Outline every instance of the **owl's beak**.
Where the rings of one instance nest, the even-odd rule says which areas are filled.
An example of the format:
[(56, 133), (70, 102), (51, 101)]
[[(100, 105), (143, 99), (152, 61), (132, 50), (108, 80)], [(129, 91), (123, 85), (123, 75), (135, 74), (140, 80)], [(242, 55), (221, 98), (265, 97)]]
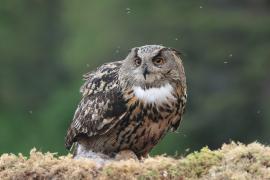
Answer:
[(145, 66), (143, 72), (144, 79), (146, 80), (146, 75), (149, 74), (148, 68), (149, 67)]

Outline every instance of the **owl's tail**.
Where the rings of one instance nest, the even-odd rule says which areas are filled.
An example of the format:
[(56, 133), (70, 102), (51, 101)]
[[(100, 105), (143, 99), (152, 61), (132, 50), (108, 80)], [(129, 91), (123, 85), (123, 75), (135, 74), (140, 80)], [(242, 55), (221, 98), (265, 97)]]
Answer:
[(72, 130), (68, 129), (67, 134), (65, 138), (65, 146), (68, 150), (72, 150), (71, 149), (74, 143), (74, 134)]
[(77, 156), (78, 146), (78, 142), (77, 142), (73, 143), (73, 144), (70, 149), (70, 152), (73, 156), (73, 158)]

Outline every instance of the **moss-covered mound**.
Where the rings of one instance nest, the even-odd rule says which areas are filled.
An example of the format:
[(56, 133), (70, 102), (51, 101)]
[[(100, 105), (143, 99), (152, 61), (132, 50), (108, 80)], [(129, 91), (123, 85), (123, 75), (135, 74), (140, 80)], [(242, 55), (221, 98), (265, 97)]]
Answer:
[(220, 150), (211, 151), (207, 148), (203, 148), (200, 152), (195, 152), (190, 154), (185, 157), (177, 159), (163, 156), (159, 156), (148, 158), (140, 162), (133, 160), (111, 162), (101, 167), (96, 166), (95, 162), (90, 160), (84, 159), (76, 160), (72, 159), (70, 155), (58, 157), (55, 154), (49, 153), (44, 154), (35, 150), (31, 151), (28, 159), (20, 154), (18, 156), (11, 154), (3, 154), (0, 158), (0, 179), (118, 179), (204, 179), (270, 179), (270, 148), (262, 145), (258, 143), (254, 143), (247, 145), (232, 143), (224, 145)]

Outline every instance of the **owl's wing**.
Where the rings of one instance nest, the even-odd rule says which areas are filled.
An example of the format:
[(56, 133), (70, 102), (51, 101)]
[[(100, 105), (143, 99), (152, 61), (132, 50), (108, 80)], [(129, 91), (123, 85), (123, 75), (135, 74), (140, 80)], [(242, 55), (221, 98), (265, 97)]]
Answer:
[(86, 81), (80, 90), (83, 95), (81, 102), (80, 102), (76, 111), (72, 122), (67, 132), (65, 142), (66, 148), (70, 149), (70, 148), (79, 136), (87, 136), (89, 137), (103, 134), (109, 131), (120, 120), (125, 116), (126, 110), (126, 106), (124, 98), (121, 90), (119, 86), (118, 74), (121, 63), (120, 61), (116, 62), (110, 63), (103, 65), (94, 72), (89, 73), (83, 76)]

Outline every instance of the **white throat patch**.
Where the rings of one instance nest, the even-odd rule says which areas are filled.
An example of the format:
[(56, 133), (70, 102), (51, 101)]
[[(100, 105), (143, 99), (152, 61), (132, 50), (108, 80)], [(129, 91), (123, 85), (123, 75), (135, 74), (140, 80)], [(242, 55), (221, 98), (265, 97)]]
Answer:
[(150, 88), (145, 90), (138, 86), (133, 87), (134, 92), (136, 97), (149, 103), (158, 102), (163, 102), (168, 100), (169, 99), (174, 99), (176, 98), (172, 95), (173, 89), (173, 87), (169, 84), (165, 84), (167, 85), (157, 88)]

